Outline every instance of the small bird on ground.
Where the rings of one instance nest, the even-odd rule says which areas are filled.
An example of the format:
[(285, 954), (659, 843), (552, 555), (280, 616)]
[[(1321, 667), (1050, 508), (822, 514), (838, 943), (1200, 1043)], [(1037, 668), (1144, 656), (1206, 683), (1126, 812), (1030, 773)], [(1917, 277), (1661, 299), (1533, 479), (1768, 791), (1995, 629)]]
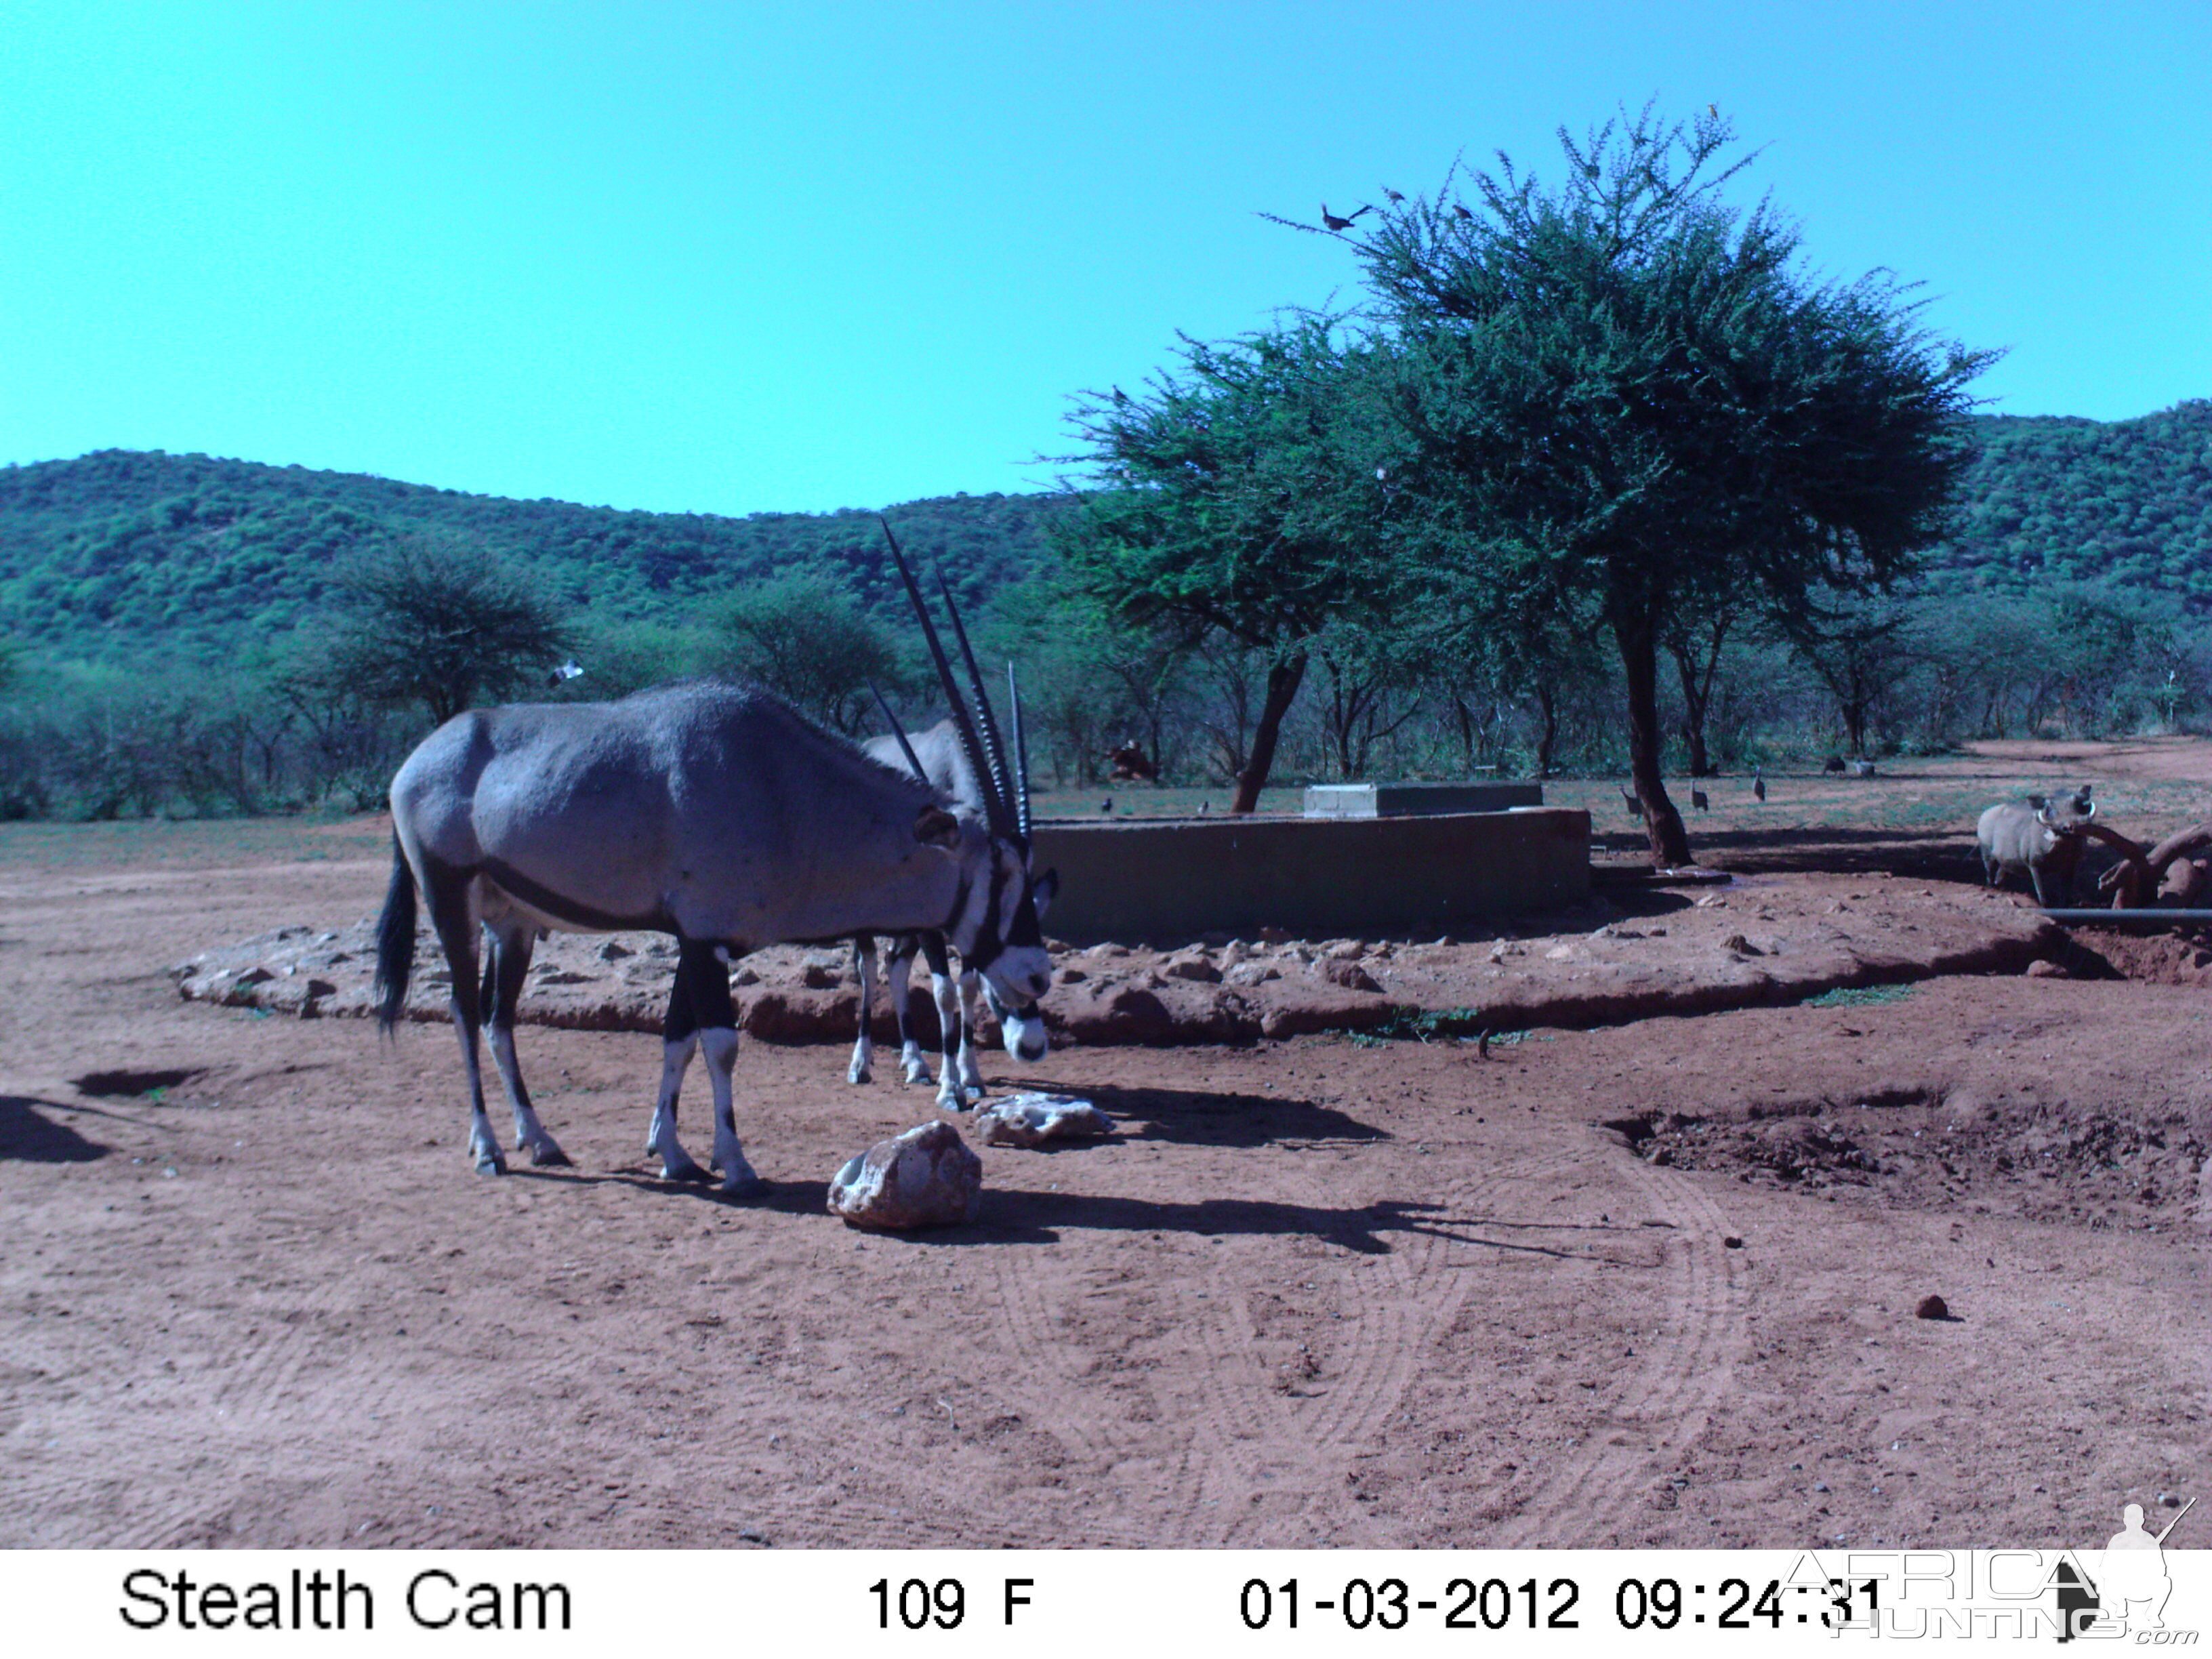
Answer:
[(1626, 805), (1631, 812), (1640, 818), (1644, 816), (1644, 807), (1635, 791), (1626, 786), (1621, 786), (1620, 791)]
[(1692, 800), (1694, 809), (1704, 812), (1709, 810), (1709, 803), (1707, 795), (1704, 791), (1692, 788)]
[(1100, 808), (1101, 813), (1106, 815), (1110, 815), (1113, 809), (1112, 799), (1110, 796), (1104, 799)]
[(1210, 800), (1202, 799), (1199, 811), (1201, 816), (1208, 815), (1210, 811)]
[(1766, 798), (1766, 787), (1759, 769), (1755, 766), (1753, 792), (1756, 799), (1763, 803)]
[(1370, 204), (1356, 210), (1348, 216), (1340, 216), (1331, 214), (1324, 201), (1322, 204), (1322, 215), (1325, 226), (1331, 231), (1340, 232), (1350, 228), (1353, 221), (1365, 212), (1372, 210)]

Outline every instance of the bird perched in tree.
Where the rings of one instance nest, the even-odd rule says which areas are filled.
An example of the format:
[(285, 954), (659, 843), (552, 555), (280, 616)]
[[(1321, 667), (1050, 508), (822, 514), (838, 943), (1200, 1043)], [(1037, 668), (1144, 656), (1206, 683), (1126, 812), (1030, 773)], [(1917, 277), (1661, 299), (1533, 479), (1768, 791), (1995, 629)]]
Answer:
[(1113, 385), (1110, 389), (1114, 402), (1117, 404), (1126, 404), (1130, 401), (1127, 394), (1116, 385)]
[(1694, 809), (1704, 812), (1709, 810), (1709, 803), (1707, 795), (1704, 791), (1692, 788), (1692, 800)]
[(1382, 190), (1387, 199), (1393, 206), (1399, 204), (1405, 199), (1401, 193), (1386, 185), (1382, 186)]
[(1347, 216), (1333, 216), (1324, 201), (1322, 204), (1322, 216), (1326, 228), (1334, 232), (1340, 232), (1349, 228), (1354, 220), (1365, 212), (1372, 210), (1371, 204), (1364, 205)]
[(1474, 216), (1471, 211), (1462, 204), (1454, 203), (1454, 210), (1458, 217), (1462, 220), (1472, 220)]
[(1756, 799), (1763, 803), (1766, 797), (1766, 788), (1759, 768), (1755, 766), (1753, 792)]

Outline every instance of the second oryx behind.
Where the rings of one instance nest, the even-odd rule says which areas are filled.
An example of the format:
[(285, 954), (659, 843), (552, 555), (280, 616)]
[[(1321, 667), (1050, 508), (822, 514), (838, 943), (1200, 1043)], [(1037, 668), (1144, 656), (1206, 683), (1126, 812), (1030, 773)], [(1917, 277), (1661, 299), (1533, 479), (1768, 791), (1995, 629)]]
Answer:
[[(1042, 1059), (1049, 1046), (1044, 1020), (1035, 1000), (1011, 1005), (963, 957), (956, 987), (943, 934), (927, 931), (896, 935), (885, 941), (884, 977), (899, 1042), (902, 1080), (909, 1085), (928, 1085), (933, 1079), (908, 1021), (912, 969), (917, 954), (928, 962), (942, 1052), (936, 1103), (943, 1109), (963, 1111), (985, 1091), (974, 1039), (979, 990), (998, 1022), (1006, 1053), (1027, 1063)], [(981, 781), (965, 754), (956, 723), (949, 719), (923, 732), (874, 738), (864, 744), (868, 753), (889, 766), (913, 769), (956, 804), (976, 805), (981, 799)], [(859, 992), (858, 1035), (847, 1075), (854, 1085), (872, 1081), (874, 1054), (872, 1028), (878, 953), (876, 936), (861, 933), (853, 941)], [(1057, 890), (1057, 872), (1048, 870), (1032, 882), (1032, 896), (1040, 920)], [(1027, 758), (1016, 743), (1014, 796), (1024, 805), (1020, 823), (1026, 833)], [(1009, 686), (1018, 729), (1018, 697), (1009, 671)]]

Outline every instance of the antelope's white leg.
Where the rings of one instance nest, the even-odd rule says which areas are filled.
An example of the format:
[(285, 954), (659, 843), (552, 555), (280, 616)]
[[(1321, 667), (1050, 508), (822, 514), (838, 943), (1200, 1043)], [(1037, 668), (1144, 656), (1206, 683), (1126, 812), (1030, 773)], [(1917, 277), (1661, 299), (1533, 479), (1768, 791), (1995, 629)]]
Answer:
[(735, 1127), (732, 1074), (739, 1036), (734, 1028), (714, 1027), (698, 1033), (714, 1098), (714, 1164), (722, 1174), (721, 1191), (727, 1195), (743, 1195), (758, 1191), (763, 1184), (743, 1154)]
[(457, 996), (454, 1001), (454, 1024), (459, 1039), (471, 1097), (471, 1124), (468, 1147), (475, 1169), (478, 1174), (494, 1175), (505, 1173), (505, 1160), (486, 1110), (483, 1091), (477, 1032), (472, 1021), (463, 1021)]
[(662, 1176), (669, 1180), (705, 1181), (709, 1177), (681, 1146), (677, 1131), (677, 1103), (684, 1078), (698, 1042), (697, 1033), (664, 1043), (664, 1067), (658, 1101), (646, 1146), (648, 1153), (658, 1154), (663, 1161)]
[(932, 994), (939, 1013), (944, 1050), (936, 1101), (940, 1110), (965, 1111), (969, 1103), (961, 1073), (969, 1062), (957, 987), (951, 975), (932, 972)]
[(912, 953), (895, 952), (890, 957), (886, 974), (887, 988), (901, 1042), (902, 1080), (908, 1085), (929, 1086), (933, 1081), (918, 1042), (909, 1033), (907, 1018), (911, 988)]
[(854, 950), (856, 972), (859, 983), (859, 1030), (848, 1069), (848, 1082), (856, 1085), (872, 1082), (872, 1042), (871, 1030), (876, 965), (876, 954), (872, 938), (865, 937), (855, 939)]
[(972, 970), (963, 969), (957, 986), (962, 1010), (960, 1067), (963, 1087), (974, 1097), (980, 1099), (987, 1091), (980, 1070), (977, 1036), (981, 977)]
[(446, 955), (451, 978), (449, 1008), (462, 1054), (471, 1107), (469, 1151), (477, 1174), (503, 1174), (506, 1165), (486, 1110), (481, 1070), (477, 902), (471, 886), (434, 872), (427, 890), (433, 924)]
[(538, 1118), (523, 1085), (515, 1053), (514, 1033), (510, 1025), (496, 1023), (489, 1028), (488, 1035), (495, 1060), (513, 1103), (517, 1147), (528, 1150), (533, 1164), (540, 1167), (563, 1166), (572, 1163)]
[(507, 925), (495, 927), (486, 924), (491, 944), (487, 986), (490, 992), (486, 1028), (495, 1063), (514, 1116), (517, 1147), (527, 1150), (534, 1164), (540, 1167), (567, 1165), (570, 1161), (537, 1115), (520, 1069), (514, 1038), (515, 1013), (538, 935), (534, 927)]

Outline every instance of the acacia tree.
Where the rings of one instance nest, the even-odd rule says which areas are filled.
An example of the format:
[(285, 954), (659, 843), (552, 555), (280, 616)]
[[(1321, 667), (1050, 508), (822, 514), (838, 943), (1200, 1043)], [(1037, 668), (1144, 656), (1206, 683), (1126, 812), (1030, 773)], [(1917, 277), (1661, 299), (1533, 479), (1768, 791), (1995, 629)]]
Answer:
[(1376, 472), (1374, 410), (1364, 393), (1367, 348), (1340, 341), (1333, 319), (1314, 317), (1217, 346), (1184, 340), (1182, 372), (1156, 376), (1141, 396), (1084, 394), (1071, 421), (1085, 447), (1073, 460), (1089, 469), (1079, 507), (1054, 522), (1054, 537), (1070, 580), (1121, 623), (1171, 627), (1188, 646), (1218, 636), (1265, 660), (1265, 690), (1237, 766), (1231, 812), (1250, 813), (1271, 772), (1282, 722), (1299, 690), (1318, 638), (1333, 621), (1388, 615), (1390, 568), (1382, 547), (1389, 494)]
[(899, 677), (898, 646), (889, 630), (856, 602), (842, 579), (832, 572), (799, 569), (741, 588), (718, 606), (711, 621), (716, 639), (708, 658), (715, 672), (759, 681), (810, 716), (848, 736), (856, 736), (878, 718), (869, 684), (894, 684)]
[(1390, 404), (1406, 449), (1398, 481), (1433, 520), (1432, 538), (1513, 605), (1597, 610), (1625, 674), (1632, 775), (1658, 863), (1687, 862), (1687, 836), (1662, 783), (1657, 661), (1669, 617), (1688, 595), (1731, 593), (1787, 615), (1822, 586), (1848, 592), (1886, 589), (1941, 538), (1954, 484), (1966, 464), (1963, 386), (1990, 357), (1929, 337), (1904, 289), (1883, 272), (1847, 285), (1814, 286), (1796, 270), (1796, 232), (1765, 204), (1740, 216), (1718, 194), (1751, 158), (1718, 165), (1732, 132), (1717, 116), (1665, 126), (1647, 108), (1577, 140), (1561, 130), (1566, 181), (1548, 191), (1501, 155), (1498, 173), (1462, 175), (1480, 212), (1460, 201), (1456, 167), (1437, 194), (1396, 202), (1356, 231), (1327, 231), (1352, 245), (1394, 342)]
[(292, 678), (315, 696), (337, 703), (357, 699), (375, 705), (421, 704), (434, 726), (481, 702), (501, 701), (530, 686), (545, 684), (548, 672), (573, 647), (572, 630), (554, 605), (520, 576), (472, 544), (410, 538), (349, 566), (337, 577), (341, 616), (332, 634), (315, 643)]

